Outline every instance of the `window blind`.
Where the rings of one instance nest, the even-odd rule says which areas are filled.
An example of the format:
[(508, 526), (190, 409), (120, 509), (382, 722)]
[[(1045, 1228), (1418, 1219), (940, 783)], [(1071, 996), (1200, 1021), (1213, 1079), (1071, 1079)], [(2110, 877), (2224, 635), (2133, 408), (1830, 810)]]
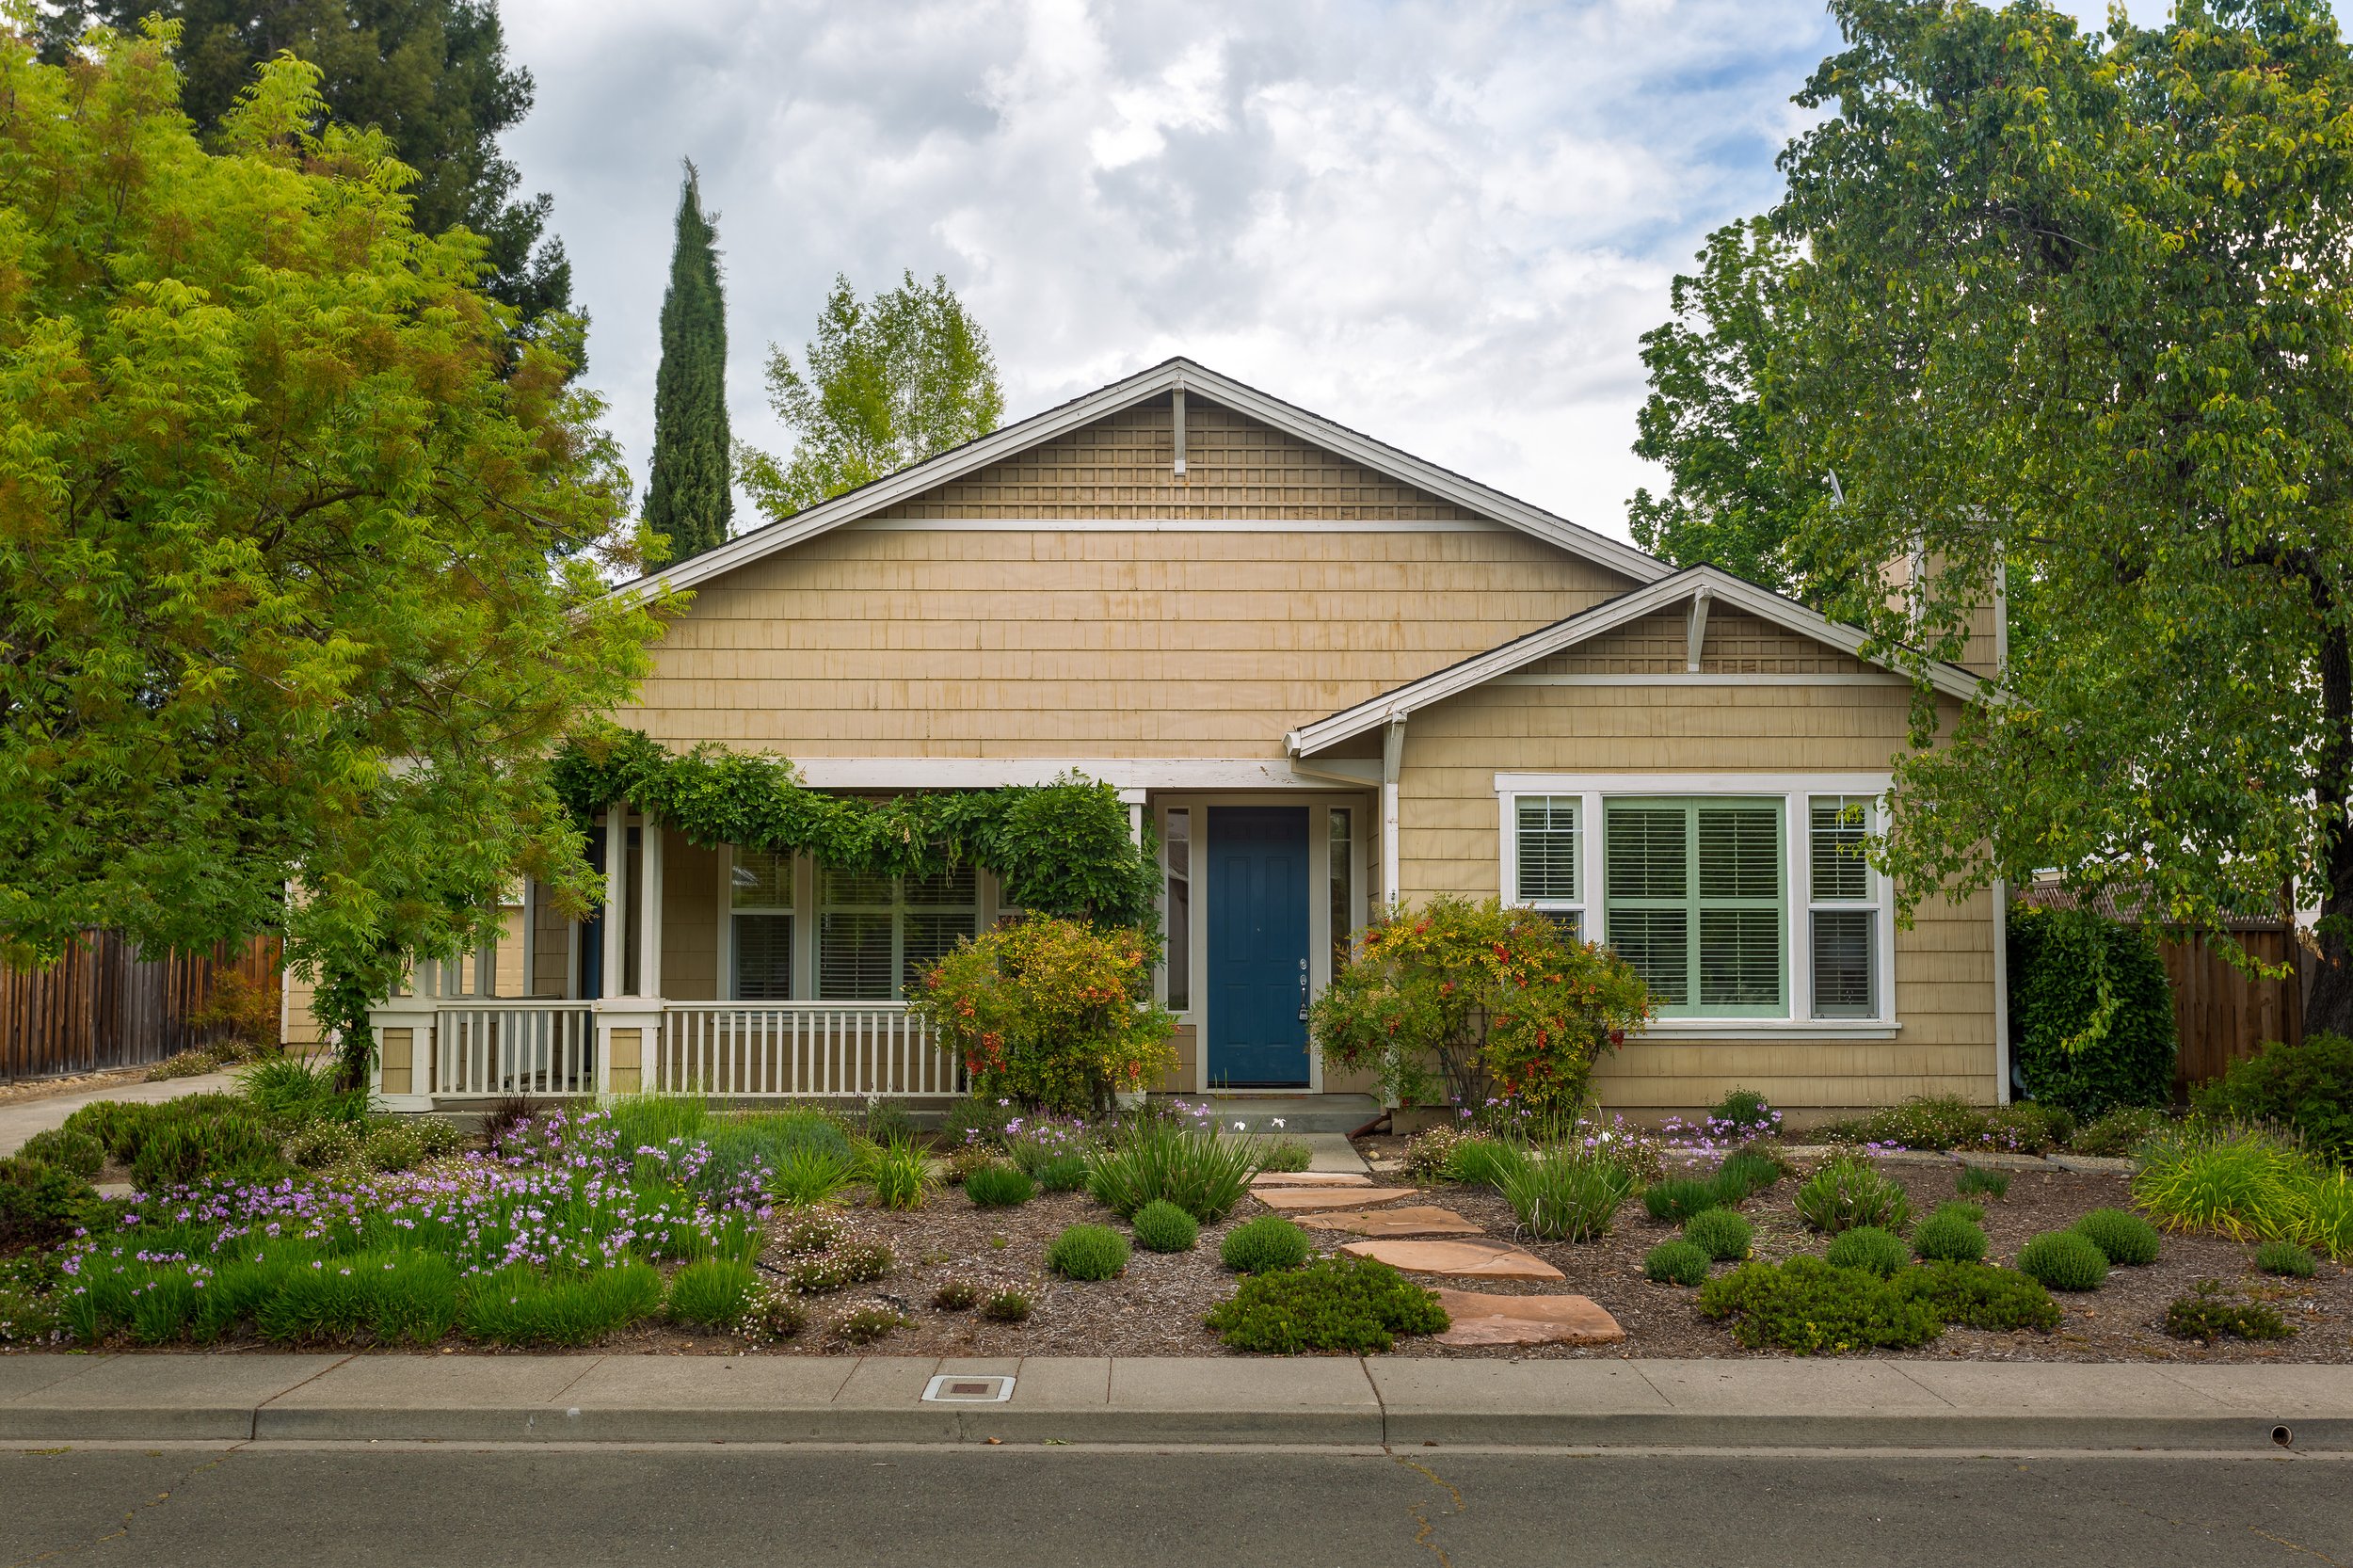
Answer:
[(1870, 870), (1863, 852), (1869, 837), (1867, 808), (1860, 803), (1817, 798), (1810, 808), (1810, 876), (1812, 900), (1818, 903), (1865, 901), (1870, 895)]
[(733, 917), (734, 951), (734, 997), (746, 1000), (783, 1000), (792, 999), (792, 918), (790, 914), (739, 913)]
[(1609, 802), (1604, 835), (1608, 939), (1643, 978), (1662, 1011), (1689, 1016), (1773, 1016), (1788, 1006), (1782, 806), (1775, 800), (1704, 800)]
[(1515, 807), (1516, 896), (1525, 901), (1577, 902), (1577, 801), (1573, 797), (1519, 797)]
[(1815, 1016), (1825, 1018), (1871, 1018), (1881, 1014), (1878, 978), (1881, 912), (1873, 903), (1872, 872), (1864, 853), (1873, 828), (1871, 802), (1842, 797), (1816, 797), (1809, 802), (1808, 879), (1811, 905), (1811, 963)]

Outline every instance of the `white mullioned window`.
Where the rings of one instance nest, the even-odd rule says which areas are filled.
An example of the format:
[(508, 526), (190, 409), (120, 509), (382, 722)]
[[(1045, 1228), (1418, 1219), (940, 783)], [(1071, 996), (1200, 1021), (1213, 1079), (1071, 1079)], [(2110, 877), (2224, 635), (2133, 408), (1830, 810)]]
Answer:
[(1584, 936), (1584, 906), (1580, 823), (1583, 802), (1576, 795), (1523, 795), (1513, 801), (1511, 815), (1511, 901), (1545, 912), (1575, 937)]
[(1809, 798), (1808, 913), (1811, 934), (1813, 1016), (1819, 1018), (1874, 1018), (1881, 1015), (1880, 983), (1881, 913), (1873, 870), (1865, 856), (1874, 826), (1872, 800), (1838, 795)]
[(734, 849), (729, 869), (729, 915), (733, 998), (745, 1000), (787, 1000), (792, 998), (792, 963), (794, 858), (789, 852)]
[(893, 1000), (902, 999), (925, 968), (979, 931), (980, 903), (977, 871), (968, 862), (933, 878), (876, 876), (819, 866), (817, 992), (821, 1000)]
[(1883, 775), (1620, 775), (1497, 774), (1505, 902), (1545, 911), (1583, 938), (1609, 943), (1645, 978), (1662, 1032), (1737, 1034), (1745, 1030), (1875, 1032), (1893, 1031), (1892, 910), (1887, 881), (1870, 868), (1865, 850), (1881, 823)]

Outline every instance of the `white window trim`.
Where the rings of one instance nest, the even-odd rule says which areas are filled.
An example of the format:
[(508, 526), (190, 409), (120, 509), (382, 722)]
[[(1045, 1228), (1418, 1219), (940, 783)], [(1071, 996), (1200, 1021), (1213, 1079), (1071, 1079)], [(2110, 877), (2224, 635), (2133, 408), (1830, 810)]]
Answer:
[[(1576, 913), (1580, 937), (1589, 936), (1596, 927), (1587, 911), (1592, 864), (1587, 828), (1592, 806), (1581, 790), (1553, 791), (1525, 790), (1499, 793), (1502, 804), (1500, 873), (1504, 904), (1548, 913)], [(1521, 898), (1518, 891), (1518, 849), (1517, 840), (1518, 803), (1522, 798), (1572, 798), (1577, 801), (1577, 839), (1575, 875), (1577, 897), (1572, 900)]]
[[(1814, 798), (1793, 799), (1792, 823), (1803, 825), (1806, 866), (1802, 880), (1805, 950), (1802, 955), (1793, 954), (1794, 967), (1803, 969), (1807, 1016), (1813, 1013), (1813, 952), (1815, 918), (1821, 913), (1869, 911), (1877, 917), (1873, 928), (1873, 979), (1875, 1012), (1866, 1019), (1811, 1018), (1816, 1024), (1875, 1023), (1887, 1021), (1892, 996), (1892, 889), (1885, 875), (1865, 861), (1866, 893), (1861, 900), (1818, 900), (1812, 892), (1812, 800), (1834, 792), (1818, 791)], [(1869, 814), (1865, 833), (1879, 832), (1884, 821), (1884, 794), (1865, 797)]]
[[(818, 947), (817, 875), (814, 858), (805, 853), (793, 856), (792, 1003), (777, 1005), (824, 1005), (816, 996)], [(737, 1001), (734, 925), (730, 888), (735, 848), (727, 844), (717, 852), (718, 872), (715, 918), (718, 935), (719, 972), (716, 988), (720, 1000)], [(991, 930), (1005, 908), (998, 877), (987, 868), (976, 868), (978, 931)]]
[(1588, 940), (1608, 940), (1606, 904), (1592, 896), (1591, 881), (1604, 862), (1604, 803), (1611, 797), (1703, 796), (1781, 797), (1785, 815), (1785, 873), (1788, 930), (1785, 937), (1788, 1011), (1785, 1016), (1706, 1018), (1663, 1017), (1645, 1025), (1646, 1034), (1724, 1037), (1793, 1036), (1883, 1039), (1897, 1038), (1893, 887), (1890, 880), (1873, 869), (1871, 907), (1880, 912), (1876, 1017), (1822, 1019), (1813, 1017), (1813, 981), (1811, 958), (1810, 801), (1817, 794), (1868, 797), (1878, 821), (1883, 822), (1892, 774), (1567, 774), (1496, 773), (1500, 842), (1499, 883), (1506, 904), (1541, 907), (1516, 896), (1516, 808), (1519, 796), (1579, 796), (1581, 930)]

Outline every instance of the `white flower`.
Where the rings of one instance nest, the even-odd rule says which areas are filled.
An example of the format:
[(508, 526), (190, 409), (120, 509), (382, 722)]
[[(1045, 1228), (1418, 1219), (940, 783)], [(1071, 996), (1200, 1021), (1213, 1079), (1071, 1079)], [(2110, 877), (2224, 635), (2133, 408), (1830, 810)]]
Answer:
[(1277, 1117), (1273, 1119), (1272, 1125), (1278, 1129), (1282, 1128), (1286, 1126), (1285, 1119)]

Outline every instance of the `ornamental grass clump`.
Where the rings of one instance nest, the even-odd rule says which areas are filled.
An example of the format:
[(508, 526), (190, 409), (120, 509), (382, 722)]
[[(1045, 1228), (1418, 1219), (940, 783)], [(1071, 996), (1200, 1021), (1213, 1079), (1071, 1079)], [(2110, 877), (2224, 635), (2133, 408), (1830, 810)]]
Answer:
[(910, 1138), (902, 1137), (866, 1149), (861, 1163), (860, 1176), (871, 1186), (876, 1207), (892, 1210), (914, 1210), (921, 1208), (934, 1182), (924, 1153)]
[(1678, 1240), (1661, 1243), (1650, 1249), (1642, 1259), (1645, 1276), (1654, 1282), (1693, 1287), (1701, 1284), (1708, 1277), (1711, 1256), (1706, 1251), (1688, 1240)]
[(1492, 899), (1480, 903), (1441, 895), (1417, 908), (1373, 920), (1358, 934), (1353, 958), (1309, 1006), (1309, 1030), (1327, 1064), (1372, 1073), (1391, 1104), (1452, 1103), (1475, 1109), (1506, 1098), (1541, 1121), (1572, 1121), (1586, 1102), (1594, 1064), (1652, 1016), (1651, 1000), (1638, 973), (1611, 949), (1576, 939), (1546, 915)]
[(1954, 1205), (1940, 1208), (1915, 1225), (1911, 1240), (1913, 1254), (1926, 1262), (1978, 1263), (1983, 1259), (1990, 1241), (1976, 1218), (1964, 1210), (1973, 1206)]
[(2314, 1177), (2301, 1193), (2305, 1210), (2303, 1238), (2336, 1262), (2353, 1261), (2353, 1171), (2342, 1169)]
[(1784, 1174), (1781, 1162), (1767, 1154), (1744, 1149), (1725, 1158), (1713, 1178), (1721, 1202), (1729, 1206), (1737, 1205), (1776, 1184)]
[(1843, 1353), (1878, 1349), (1911, 1349), (1926, 1343), (1942, 1331), (1943, 1323), (1929, 1306), (1872, 1272), (1835, 1267), (1821, 1259), (1801, 1255), (1778, 1265), (1753, 1262), (1707, 1281), (1702, 1288), (1698, 1309), (1706, 1317), (1730, 1320), (1735, 1341), (1749, 1349), (1783, 1348), (1802, 1354)]
[(2296, 1278), (2313, 1278), (2317, 1272), (2317, 1259), (2312, 1250), (2297, 1243), (2281, 1240), (2263, 1242), (2256, 1248), (2253, 1258), (2255, 1267), (2263, 1272)]
[(2011, 1175), (2007, 1169), (1964, 1165), (1956, 1178), (1956, 1192), (1963, 1197), (1983, 1196), (1998, 1201), (2005, 1197), (2010, 1186)]
[(1909, 1200), (1900, 1185), (1878, 1171), (1866, 1159), (1841, 1156), (1825, 1164), (1800, 1186), (1793, 1202), (1798, 1214), (1811, 1228), (1833, 1235), (1865, 1224), (1891, 1232), (1902, 1229), (1911, 1216)]
[(1192, 1215), (1167, 1200), (1155, 1200), (1137, 1210), (1131, 1221), (1136, 1244), (1150, 1252), (1167, 1254), (1190, 1251), (1197, 1242), (1198, 1224)]
[(1467, 1184), (1488, 1186), (1499, 1191), (1512, 1176), (1525, 1169), (1531, 1156), (1524, 1145), (1489, 1135), (1475, 1135), (1454, 1139), (1445, 1153), (1443, 1170), (1449, 1179)]
[(1154, 951), (1141, 931), (1033, 914), (961, 943), (924, 973), (909, 1000), (910, 1011), (929, 1024), (940, 1048), (962, 1061), (976, 1097), (1010, 1099), (1025, 1110), (1071, 1114), (1108, 1109), (1117, 1092), (1140, 1089), (1175, 1067), (1174, 1016), (1151, 1000)]
[(1643, 1206), (1652, 1219), (1663, 1223), (1673, 1224), (1683, 1222), (1703, 1211), (1720, 1207), (1723, 1200), (1722, 1191), (1713, 1178), (1679, 1177), (1655, 1182), (1641, 1192)]
[(1228, 1232), (1220, 1245), (1220, 1261), (1226, 1270), (1248, 1275), (1296, 1268), (1308, 1258), (1313, 1249), (1305, 1229), (1279, 1214), (1264, 1214), (1240, 1224)]
[(2044, 1232), (2030, 1239), (2018, 1254), (2017, 1270), (2051, 1289), (2079, 1292), (2095, 1290), (2105, 1281), (2109, 1260), (2089, 1239), (2075, 1231)]
[(2079, 1218), (2071, 1228), (2095, 1244), (2110, 1266), (2143, 1266), (2156, 1262), (2163, 1247), (2159, 1232), (2146, 1221), (2127, 1211), (2111, 1208), (2093, 1210)]
[(1507, 1177), (1502, 1191), (1521, 1226), (1541, 1239), (1591, 1241), (1608, 1233), (1618, 1209), (1635, 1189), (1635, 1176), (1615, 1160), (1562, 1146), (1532, 1158)]
[(1746, 1217), (1729, 1208), (1711, 1208), (1693, 1215), (1683, 1224), (1683, 1239), (1703, 1250), (1714, 1261), (1740, 1261), (1748, 1257), (1753, 1244), (1753, 1227)]
[(2239, 1241), (2298, 1238), (2307, 1226), (2313, 1180), (2305, 1157), (2289, 1143), (2261, 1129), (2186, 1125), (2175, 1135), (2152, 1142), (2141, 1151), (2141, 1167), (2131, 1179), (2134, 1202), (2164, 1228), (2176, 1231), (2211, 1230)]
[(1082, 1154), (1057, 1155), (1041, 1164), (1034, 1176), (1043, 1191), (1058, 1193), (1081, 1191), (1086, 1188), (1090, 1175), (1088, 1161)]
[(1869, 1224), (1850, 1228), (1834, 1236), (1824, 1252), (1825, 1261), (1836, 1268), (1864, 1271), (1883, 1278), (1892, 1277), (1911, 1262), (1911, 1253), (1901, 1239), (1891, 1232)]
[(1212, 1224), (1225, 1218), (1247, 1192), (1256, 1169), (1255, 1151), (1240, 1139), (1225, 1139), (1210, 1130), (1183, 1127), (1165, 1119), (1151, 1119), (1124, 1130), (1113, 1143), (1090, 1156), (1088, 1190), (1095, 1199), (1126, 1220), (1153, 1200), (1166, 1200), (1203, 1224)]
[(1130, 1254), (1129, 1240), (1119, 1232), (1105, 1225), (1081, 1223), (1065, 1227), (1048, 1246), (1044, 1263), (1050, 1272), (1075, 1281), (1091, 1282), (1110, 1279), (1125, 1272)]
[(758, 1274), (751, 1264), (732, 1259), (708, 1259), (683, 1266), (671, 1277), (666, 1310), (671, 1320), (685, 1327), (717, 1333), (733, 1330), (748, 1312), (759, 1291)]
[(1391, 1351), (1399, 1335), (1443, 1333), (1450, 1322), (1434, 1293), (1415, 1284), (1395, 1269), (1372, 1259), (1342, 1255), (1320, 1258), (1300, 1268), (1251, 1275), (1242, 1280), (1233, 1298), (1213, 1307), (1203, 1320), (1231, 1348), (1257, 1353), (1285, 1354), (1310, 1352), (1374, 1353)]
[(105, 1160), (105, 1148), (97, 1139), (83, 1131), (63, 1127), (43, 1130), (25, 1140), (16, 1152), (18, 1158), (38, 1161), (85, 1179), (91, 1179), (100, 1175)]
[(966, 1194), (977, 1208), (1012, 1208), (1027, 1203), (1035, 1193), (1036, 1184), (1031, 1176), (1013, 1165), (994, 1162), (981, 1165), (968, 1172), (964, 1184)]

